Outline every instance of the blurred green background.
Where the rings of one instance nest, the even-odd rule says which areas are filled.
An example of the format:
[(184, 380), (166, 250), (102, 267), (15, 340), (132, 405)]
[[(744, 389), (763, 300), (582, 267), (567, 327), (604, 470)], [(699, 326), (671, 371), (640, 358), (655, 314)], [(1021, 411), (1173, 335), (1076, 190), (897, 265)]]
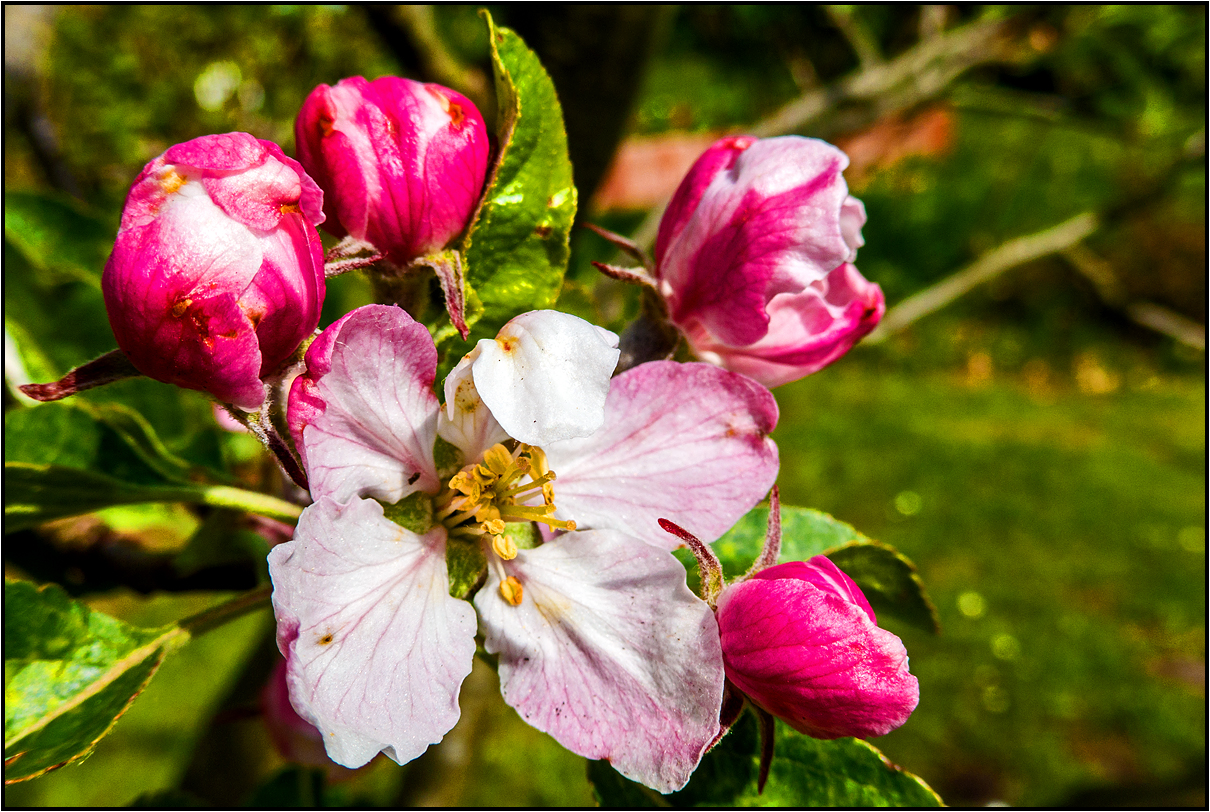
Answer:
[[(561, 92), (584, 218), (624, 232), (651, 233), (648, 208), (713, 136), (739, 130), (824, 136), (850, 151), (849, 184), (870, 213), (858, 267), (883, 288), (892, 309), (1006, 242), (1091, 211), (1101, 226), (1079, 245), (1013, 266), (943, 308), (858, 349), (818, 375), (779, 389), (782, 501), (826, 510), (914, 559), (942, 618), (939, 637), (886, 622), (906, 642), (922, 701), (908, 724), (875, 743), (957, 805), (1205, 806), (1206, 681), (1205, 208), (1206, 6), (755, 6), (611, 7), (514, 4), (488, 8), (539, 52)], [(472, 6), (315, 6), (5, 7), (5, 189), (61, 199), (81, 215), (80, 243), (33, 250), (5, 239), (5, 323), (39, 335), (49, 375), (114, 347), (95, 290), (62, 268), (78, 261), (98, 273), (130, 183), (143, 164), (171, 145), (206, 133), (244, 129), (293, 151), (292, 116), (313, 86), (352, 75), (401, 74), (456, 86), (491, 110), (484, 30)], [(106, 805), (148, 802), (508, 805), (592, 803), (583, 765), (502, 705), (491, 670), (477, 668), (463, 691), (463, 721), (442, 744), (403, 769), (380, 760), (354, 776), (336, 776), (319, 795), (312, 775), (285, 767), (257, 718), (256, 691), (274, 656), (267, 613), (214, 632), (175, 656), (89, 760), (5, 791), (12, 805)], [(249, 482), (265, 476), (255, 446), (187, 427), (209, 417), (202, 399), (146, 381), (118, 385), (109, 396), (138, 404), (177, 452), (204, 463), (235, 465)], [(590, 260), (611, 261), (613, 251), (592, 233), (577, 233), (562, 306), (619, 330), (638, 309), (634, 292), (595, 277)], [(183, 539), (180, 511), (121, 509), (101, 517), (88, 532), (62, 530), (29, 537), (86, 556), (94, 543), (172, 547)], [(101, 584), (78, 576), (73, 589), (96, 607), (139, 623), (167, 622), (212, 602), (215, 592), (178, 591), (145, 596), (118, 577)], [(331, 283), (325, 321), (366, 300), (367, 284), (352, 274)], [(9, 536), (5, 572), (48, 578), (55, 565), (12, 555)]]

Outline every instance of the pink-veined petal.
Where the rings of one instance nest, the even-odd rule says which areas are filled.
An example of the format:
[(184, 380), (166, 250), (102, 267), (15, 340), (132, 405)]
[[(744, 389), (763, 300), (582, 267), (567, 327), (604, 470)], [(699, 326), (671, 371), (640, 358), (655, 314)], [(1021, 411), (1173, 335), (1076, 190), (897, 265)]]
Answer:
[(621, 774), (666, 793), (683, 787), (718, 729), (724, 676), (716, 622), (708, 606), (686, 588), (684, 568), (671, 555), (615, 531), (571, 532), (503, 564), (504, 571), (523, 585), (521, 603), (516, 607), (500, 596), (500, 576), (494, 567), (475, 600), (489, 652), (498, 653), (503, 698), (531, 725), (546, 732), (570, 750), (591, 759), (608, 759)]
[(293, 540), (277, 546), (268, 555), (279, 647), (288, 661), (287, 679), (292, 703), (301, 717), (321, 730), (329, 758), (346, 767), (357, 768), (382, 751), (400, 764), (415, 758), (452, 728), (459, 716), (458, 692), (471, 667), (474, 653), (475, 618), (469, 603), (449, 597), (444, 527), (419, 536), (385, 519), (380, 503), (359, 499), (343, 507), (323, 498), (304, 510)]
[(433, 457), (438, 407), (432, 388), (436, 366), (436, 351), (427, 330), (397, 306), (367, 305), (352, 312), (328, 328), (313, 343), (306, 354), (307, 372), (295, 379), (290, 395), (289, 424), (307, 470), (313, 499), (327, 496), (341, 503), (355, 496), (370, 496), (392, 503), (416, 491), (435, 493), (439, 487)]
[(673, 549), (681, 543), (658, 526), (658, 518), (668, 519), (708, 542), (718, 538), (766, 495), (778, 474), (778, 448), (768, 436), (778, 421), (777, 403), (769, 392), (754, 381), (707, 364), (658, 361), (640, 365), (612, 379), (604, 426), (590, 437), (543, 446), (550, 469), (555, 472), (554, 495), (558, 518), (574, 520), (580, 528), (613, 528), (665, 549)]

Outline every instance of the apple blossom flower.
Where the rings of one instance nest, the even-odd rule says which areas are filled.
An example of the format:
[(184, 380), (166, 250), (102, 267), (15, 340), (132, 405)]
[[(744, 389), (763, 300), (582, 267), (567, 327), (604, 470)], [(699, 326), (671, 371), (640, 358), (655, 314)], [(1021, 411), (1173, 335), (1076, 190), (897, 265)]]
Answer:
[[(356, 768), (381, 751), (403, 764), (443, 737), (458, 719), (458, 689), (471, 668), (477, 625), (489, 652), (498, 656), (503, 697), (530, 723), (581, 756), (609, 759), (621, 773), (665, 793), (682, 787), (717, 733), (724, 674), (717, 626), (709, 606), (690, 593), (669, 544), (630, 529), (662, 502), (687, 524), (701, 511), (709, 528), (732, 523), (760, 499), (777, 472), (776, 448), (766, 435), (776, 421), (776, 406), (769, 392), (743, 377), (701, 364), (649, 363), (609, 381), (617, 356), (616, 337), (569, 315), (547, 311), (521, 315), (478, 347), (446, 378), (444, 408), (433, 393), (436, 353), (426, 330), (397, 308), (370, 306), (352, 312), (315, 339), (291, 394), (289, 422), (309, 475), (314, 503), (303, 512), (294, 539), (269, 553), (279, 646), (288, 659), (287, 679), (294, 708), (322, 732), (330, 758)], [(733, 478), (748, 485), (731, 487), (713, 506), (710, 488)], [(557, 532), (543, 543), (529, 531), (531, 521)], [(451, 573), (476, 560), (471, 580)], [(572, 473), (556, 472), (552, 459), (567, 463)]]
[(402, 268), (418, 257), (442, 250), (465, 229), (477, 205), (487, 174), (489, 143), (484, 119), (471, 101), (450, 88), (388, 76), (369, 81), (359, 76), (343, 79), (334, 86), (320, 85), (305, 100), (294, 126), (300, 161), (324, 191), (325, 228), (338, 237), (350, 236), (373, 245), (393, 264)]
[(655, 247), (654, 284), (664, 299), (670, 316), (700, 358), (749, 376), (767, 386), (777, 386), (810, 374), (837, 359), (878, 323), (886, 307), (880, 288), (864, 279), (853, 266), (866, 216), (862, 203), (849, 195), (841, 173), (849, 161), (842, 151), (819, 140), (793, 136), (766, 139), (727, 137), (713, 144), (690, 169), (662, 217)]
[(314, 226), (323, 221), (321, 192), (297, 162), (285, 156), (277, 145), (239, 132), (205, 136), (172, 147), (144, 167), (127, 196), (115, 245), (101, 278), (105, 303), (119, 347), (140, 372), (158, 380), (210, 393), (220, 400), (251, 411), (261, 406), (266, 393), (262, 379), (274, 372), (317, 326), (325, 290), (321, 243)]
[(908, 657), (900, 638), (878, 627), (875, 614), (858, 586), (822, 554), (804, 562), (789, 562), (759, 570), (745, 580), (724, 587), (716, 603), (727, 679), (757, 705), (806, 735), (823, 738), (882, 736), (905, 723), (919, 701), (918, 680), (908, 672)]

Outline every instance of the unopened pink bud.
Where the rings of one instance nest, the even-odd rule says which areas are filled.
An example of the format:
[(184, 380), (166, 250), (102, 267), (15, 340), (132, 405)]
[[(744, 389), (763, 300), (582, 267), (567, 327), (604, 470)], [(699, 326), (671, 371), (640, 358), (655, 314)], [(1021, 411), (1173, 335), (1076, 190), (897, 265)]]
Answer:
[(750, 376), (767, 386), (776, 386), (815, 372), (841, 355), (877, 324), (885, 308), (880, 288), (864, 280), (851, 263), (863, 242), (860, 230), (866, 219), (863, 205), (849, 194), (841, 173), (849, 161), (843, 152), (824, 142), (796, 136), (762, 139), (743, 136), (720, 139), (690, 169), (664, 214), (656, 242), (656, 276), (671, 316), (701, 358)]
[(465, 96), (442, 86), (386, 76), (373, 81), (351, 76), (332, 86), (320, 85), (307, 97), (294, 124), (299, 159), (325, 192), (326, 229), (340, 237), (349, 235), (373, 245), (400, 268), (420, 256), (442, 250), (466, 228), (481, 195), (487, 173), (489, 145), (486, 127), (479, 111)]
[(725, 587), (716, 607), (726, 673), (729, 680), (759, 706), (788, 723), (794, 729), (817, 738), (883, 736), (904, 723), (919, 702), (918, 680), (909, 673), (907, 653), (898, 637), (876, 626), (875, 615), (857, 585), (825, 557), (817, 555), (808, 562), (793, 562), (764, 569), (745, 581)]
[(317, 326), (325, 291), (322, 248), (315, 225), (322, 221), (322, 193), (297, 162), (285, 156), (277, 145), (240, 132), (202, 137), (174, 146), (145, 166), (128, 194), (115, 245), (101, 280), (105, 303), (118, 345), (140, 372), (161, 381), (209, 392), (220, 400), (251, 410), (261, 406), (265, 396), (262, 378), (276, 370)]

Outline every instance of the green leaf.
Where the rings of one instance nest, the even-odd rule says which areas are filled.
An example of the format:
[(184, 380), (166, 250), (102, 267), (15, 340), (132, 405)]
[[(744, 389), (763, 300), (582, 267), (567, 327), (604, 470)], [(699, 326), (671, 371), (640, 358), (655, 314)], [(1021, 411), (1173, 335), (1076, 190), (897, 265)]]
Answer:
[(701, 806), (727, 806), (736, 804), (736, 800), (758, 776), (759, 730), (755, 715), (751, 713), (743, 713), (723, 739), (704, 757), (685, 788), (668, 796), (673, 805), (678, 807)]
[(87, 755), (144, 688), (168, 651), (189, 640), (189, 633), (176, 626), (153, 629), (136, 628), (73, 601), (55, 584), (40, 588), (27, 582), (4, 581), (5, 686), (5, 783), (27, 780)]
[[(847, 524), (817, 510), (783, 505), (781, 509), (782, 537), (780, 562), (808, 560), (815, 555), (826, 555), (861, 588), (876, 614), (888, 614), (914, 626), (933, 632), (940, 630), (937, 614), (911, 561), (892, 547), (869, 539)], [(732, 579), (744, 574), (760, 552), (764, 542), (768, 518), (768, 507), (758, 507), (749, 512), (726, 534), (711, 545), (723, 565), (725, 577)], [(696, 566), (690, 566), (690, 587), (696, 589)], [(692, 562), (683, 551), (677, 551), (683, 563)]]
[[(849, 525), (817, 510), (783, 505), (781, 509), (782, 543), (780, 561), (805, 561), (832, 548), (855, 542), (865, 542), (869, 540)], [(730, 579), (740, 576), (747, 571), (762, 549), (765, 540), (768, 517), (768, 507), (757, 507), (741, 518), (733, 528), (711, 546), (722, 562), (725, 576)]]
[(775, 753), (767, 783), (762, 794), (757, 794), (754, 781), (735, 802), (741, 806), (778, 807), (856, 807), (881, 806), (935, 807), (944, 805), (938, 795), (920, 778), (891, 763), (877, 748), (860, 739), (817, 740), (796, 732), (779, 722), (777, 726)]
[(873, 541), (852, 544), (827, 552), (829, 559), (858, 584), (876, 614), (886, 613), (923, 630), (935, 633), (940, 633), (939, 617), (936, 609), (927, 595), (913, 563), (889, 545)]
[(512, 30), (496, 27), (487, 12), (482, 12), (489, 28), (498, 107), (497, 128), (499, 154), (478, 213), (460, 247), (466, 263), (468, 322), (474, 317), (474, 301), (482, 302), (482, 313), (471, 337), (494, 337), (502, 325), (520, 312), (554, 306), (569, 258), (569, 238), (577, 203), (561, 108), (552, 82), (536, 56)]
[(759, 757), (759, 733), (754, 713), (745, 712), (719, 744), (704, 757), (685, 789), (663, 796), (618, 774), (604, 761), (589, 762), (588, 772), (601, 807), (634, 808), (709, 806), (776, 806), (799, 807), (834, 806), (942, 806), (940, 798), (919, 778), (890, 763), (877, 748), (860, 739), (817, 740), (801, 734), (778, 722), (774, 757), (765, 791), (758, 794), (756, 785)]
[(588, 778), (593, 788), (593, 792), (601, 808), (666, 808), (672, 805), (663, 796), (651, 789), (628, 779), (618, 774), (606, 760), (588, 761)]
[(81, 281), (99, 288), (101, 273), (113, 246), (114, 229), (103, 222), (81, 212), (73, 205), (61, 199), (30, 192), (17, 192), (4, 195), (5, 238), (12, 241), (33, 265), (43, 272)]
[(4, 531), (8, 533), (47, 521), (116, 505), (149, 502), (186, 502), (238, 508), (288, 520), (298, 517), (299, 508), (276, 498), (219, 485), (200, 484), (184, 480), (185, 472), (195, 470), (165, 449), (147, 423), (130, 410), (114, 405), (99, 407), (83, 402), (67, 402), (10, 410), (5, 416), (5, 480)]

